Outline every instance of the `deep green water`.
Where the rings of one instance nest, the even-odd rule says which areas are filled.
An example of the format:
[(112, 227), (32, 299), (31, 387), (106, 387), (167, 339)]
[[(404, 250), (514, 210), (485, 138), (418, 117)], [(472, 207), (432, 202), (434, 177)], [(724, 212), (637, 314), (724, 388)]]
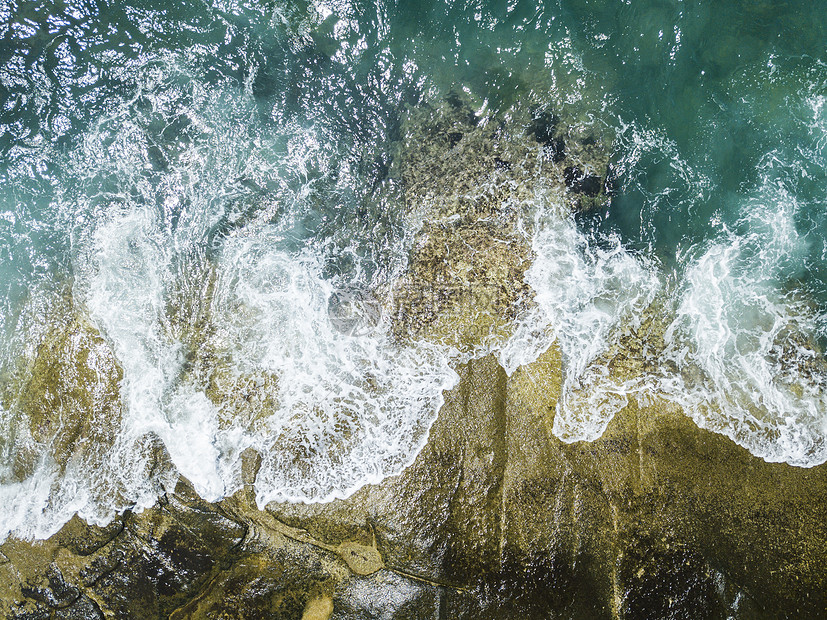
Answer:
[[(420, 441), (417, 407), (437, 408), (441, 389), (453, 381), (446, 361), (433, 352), (398, 359), (379, 342), (341, 342), (322, 325), (327, 300), (335, 286), (380, 284), (399, 268), (406, 225), (390, 200), (373, 200), (377, 186), (388, 186), (389, 144), (397, 137), (400, 107), (464, 91), (483, 115), (540, 105), (612, 136), (617, 193), (602, 210), (577, 219), (579, 234), (590, 241), (584, 260), (600, 269), (596, 252), (619, 238), (627, 255), (655, 276), (667, 296), (670, 355), (677, 365), (699, 367), (705, 379), (690, 385), (679, 377), (658, 377), (659, 389), (684, 394), (697, 422), (724, 433), (764, 458), (810, 467), (827, 459), (824, 380), (819, 374), (796, 392), (796, 362), (824, 361), (817, 345), (827, 337), (827, 2), (709, 1), (411, 2), (95, 1), (0, 0), (0, 366), (7, 369), (37, 342), (67, 281), (124, 366), (124, 400), (132, 413), (123, 435), (151, 428), (170, 444), (187, 429), (212, 427), (196, 396), (177, 385), (181, 354), (172, 327), (159, 318), (170, 299), (200, 295), (196, 264), (214, 260), (225, 269), (227, 312), (242, 298), (266, 319), (228, 335), (247, 365), (292, 373), (296, 408), (316, 384), (349, 385), (356, 417), (393, 406), (405, 413), (395, 422), (409, 430), (408, 452)], [(247, 440), (210, 430), (170, 452), (204, 495), (215, 498), (233, 487), (226, 472)], [(0, 467), (6, 501), (15, 507), (6, 530), (24, 527), (25, 515), (38, 513), (47, 494), (24, 501), (38, 475), (22, 480)], [(364, 482), (364, 470), (338, 483), (346, 459), (310, 467), (314, 483), (294, 496), (321, 499)], [(357, 370), (372, 359), (387, 380), (386, 401), (364, 404), (354, 381), (341, 377), (344, 358)], [(54, 515), (80, 510), (104, 520), (113, 508), (93, 499), (57, 500), (61, 477), (44, 463)], [(370, 475), (381, 477), (411, 455), (390, 454)], [(729, 414), (714, 418), (705, 405), (711, 394), (729, 404)], [(6, 437), (14, 437), (19, 420), (11, 409), (1, 418)], [(589, 438), (602, 427), (583, 420), (572, 438)], [(582, 292), (589, 303), (601, 295), (595, 274)], [(1, 456), (13, 461), (18, 444), (7, 439)], [(33, 530), (44, 532), (64, 517), (51, 515)], [(186, 461), (192, 459), (217, 463), (205, 472)], [(300, 321), (316, 312), (319, 320), (307, 332)], [(272, 340), (294, 343), (277, 350), (263, 345)], [(296, 432), (320, 433), (318, 420)], [(563, 322), (583, 319), (573, 309)], [(546, 296), (561, 299), (551, 282)], [(122, 487), (137, 489), (127, 475)]]

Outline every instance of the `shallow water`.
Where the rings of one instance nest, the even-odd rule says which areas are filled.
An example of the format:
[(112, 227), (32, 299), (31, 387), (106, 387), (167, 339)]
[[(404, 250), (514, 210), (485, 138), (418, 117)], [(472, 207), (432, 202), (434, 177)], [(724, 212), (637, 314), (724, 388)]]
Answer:
[[(330, 313), (342, 297), (386, 286), (402, 273), (414, 225), (401, 206), (390, 168), (390, 144), (398, 137), (400, 107), (462, 91), (482, 116), (547, 105), (569, 121), (612, 136), (617, 192), (600, 211), (572, 218), (548, 204), (531, 205), (534, 263), (526, 275), (539, 303), (498, 352), (508, 371), (535, 358), (557, 338), (566, 362), (566, 385), (553, 432), (567, 441), (595, 439), (628, 398), (663, 392), (682, 402), (697, 424), (721, 432), (764, 459), (809, 467), (827, 460), (827, 419), (821, 346), (827, 338), (827, 6), (822, 2), (391, 2), (174, 2), (6, 1), (0, 8), (0, 370), (5, 383), (2, 416), (0, 532), (45, 536), (75, 513), (104, 522), (117, 511), (155, 501), (146, 472), (146, 433), (160, 436), (174, 464), (210, 500), (239, 488), (242, 450), (252, 446), (265, 455), (257, 485), (257, 500), (325, 501), (397, 472), (414, 458), (442, 401), (441, 391), (455, 383), (456, 351), (428, 342), (397, 343), (376, 315)], [(31, 425), (13, 395), (21, 363), (31, 363), (49, 328), (79, 309), (100, 332), (123, 369), (121, 417), (113, 449), (104, 455), (56, 457), (50, 441), (32, 436)], [(608, 379), (599, 359), (657, 300), (665, 337), (654, 370), (638, 376)], [(247, 384), (274, 394), (267, 402), (235, 402)], [(225, 384), (209, 375), (209, 364), (224, 372)], [(111, 496), (95, 490), (103, 478), (112, 485)], [(67, 310), (67, 288), (76, 308)]]

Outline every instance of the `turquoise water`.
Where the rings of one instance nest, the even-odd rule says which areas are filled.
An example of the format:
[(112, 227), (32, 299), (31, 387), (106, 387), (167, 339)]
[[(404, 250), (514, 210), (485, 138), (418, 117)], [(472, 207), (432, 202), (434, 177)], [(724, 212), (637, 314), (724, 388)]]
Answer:
[[(127, 462), (141, 432), (160, 434), (175, 463), (207, 498), (217, 498), (238, 486), (238, 456), (245, 447), (266, 445), (268, 434), (316, 446), (335, 422), (349, 425), (352, 447), (295, 471), (275, 456), (265, 460), (258, 499), (327, 500), (395, 472), (414, 456), (441, 401), (441, 391), (455, 381), (449, 355), (423, 344), (400, 352), (379, 335), (347, 339), (325, 319), (329, 298), (341, 288), (382, 286), (403, 269), (408, 230), (388, 170), (401, 107), (463, 91), (482, 115), (541, 105), (611, 136), (617, 192), (603, 207), (535, 237), (538, 262), (529, 276), (553, 324), (566, 326), (572, 384), (590, 385), (584, 370), (591, 358), (575, 359), (579, 334), (600, 333), (599, 346), (610, 344), (624, 317), (588, 315), (616, 275), (639, 293), (610, 305), (618, 314), (663, 295), (669, 367), (632, 385), (607, 387), (592, 419), (561, 408), (557, 433), (566, 440), (595, 438), (628, 395), (653, 390), (677, 397), (700, 425), (722, 432), (763, 458), (809, 467), (827, 460), (824, 379), (818, 374), (800, 378), (797, 363), (820, 367), (827, 322), (827, 2), (795, 2), (398, 2), (134, 1), (121, 2), (6, 0), (0, 6), (0, 364), (7, 371), (37, 347), (66, 287), (113, 348), (124, 370), (123, 399), (128, 412), (117, 449)], [(292, 378), (280, 394), (284, 412), (324, 411), (259, 431), (221, 428), (200, 386), (181, 381), (186, 365), (185, 329), (166, 315), (169, 304), (205, 297), (205, 264), (218, 265), (214, 300), (236, 373), (269, 371)], [(74, 474), (46, 460), (28, 478), (0, 469), (6, 500), (15, 507), (5, 529), (45, 534), (75, 511), (104, 522), (116, 510), (154, 499), (139, 473), (101, 462), (78, 464)], [(80, 478), (84, 466), (116, 477), (121, 504), (102, 502)], [(6, 437), (15, 437), (20, 421), (12, 407), (1, 418)], [(571, 275), (551, 267), (581, 263), (584, 280), (560, 286)], [(364, 391), (362, 378), (368, 371), (381, 378), (378, 394)], [(10, 464), (20, 447), (7, 440), (1, 453)], [(236, 320), (239, 305), (253, 309), (249, 325)], [(63, 493), (70, 477), (78, 491)]]

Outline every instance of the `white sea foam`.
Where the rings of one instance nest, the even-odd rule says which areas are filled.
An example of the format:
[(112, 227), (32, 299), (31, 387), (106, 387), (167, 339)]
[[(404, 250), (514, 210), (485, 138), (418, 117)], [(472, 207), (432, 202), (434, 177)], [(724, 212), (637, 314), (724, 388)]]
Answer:
[(757, 185), (733, 206), (741, 215), (735, 224), (725, 229), (690, 260), (678, 292), (674, 321), (668, 330), (665, 356), (680, 369), (679, 375), (661, 376), (657, 387), (681, 403), (699, 426), (720, 432), (764, 460), (808, 467), (827, 461), (827, 368), (815, 342), (827, 323), (800, 283), (807, 278), (812, 253), (810, 230), (800, 228), (799, 221), (807, 221), (805, 214), (822, 209), (801, 199), (799, 184), (823, 172), (827, 131), (823, 96), (805, 96), (798, 102), (789, 100), (793, 130), (805, 133), (792, 150), (783, 145), (765, 155), (757, 167)]
[(729, 231), (713, 243), (688, 267), (674, 320), (667, 333), (667, 356), (681, 368), (681, 376), (664, 379), (659, 387), (681, 402), (698, 425), (723, 434), (767, 461), (811, 467), (827, 460), (827, 379), (818, 365), (819, 356), (812, 343), (818, 317), (805, 298), (783, 293), (784, 280), (795, 275), (795, 267), (802, 264), (806, 243), (795, 227), (795, 216), (799, 206), (794, 196), (768, 175), (764, 183), (746, 203), (739, 232)]
[(264, 231), (253, 238), (241, 234), (228, 240), (223, 250), (214, 311), (222, 331), (223, 346), (232, 351), (232, 365), (237, 374), (261, 371), (277, 373), (279, 409), (268, 418), (261, 432), (253, 432), (250, 441), (264, 456), (257, 484), (257, 497), (260, 505), (272, 500), (327, 501), (336, 497), (345, 497), (368, 482), (375, 482), (398, 472), (412, 460), (427, 437), (427, 432), (442, 402), (442, 391), (451, 387), (457, 379), (442, 349), (425, 343), (412, 347), (392, 346), (381, 323), (372, 333), (345, 334), (332, 323), (327, 307), (334, 290), (330, 282), (322, 279), (319, 258), (309, 253), (295, 258), (276, 249), (277, 239)]
[[(48, 509), (53, 491), (59, 478), (59, 474), (54, 464), (42, 463), (33, 474), (22, 481), (5, 481), (0, 487), (0, 500), (2, 507), (0, 523), (0, 540), (5, 540), (11, 533), (30, 538), (46, 538), (55, 532), (74, 512), (69, 512), (68, 517), (61, 514), (57, 519)], [(67, 511), (72, 508), (66, 507)]]
[(525, 278), (536, 293), (537, 308), (519, 323), (514, 335), (499, 353), (501, 363), (509, 374), (520, 365), (531, 362), (556, 339), (561, 349), (565, 373), (562, 393), (558, 405), (552, 432), (565, 441), (593, 440), (600, 436), (615, 413), (626, 404), (631, 386), (617, 384), (602, 365), (593, 363), (623, 330), (636, 327), (642, 311), (650, 304), (660, 287), (656, 269), (645, 260), (629, 253), (615, 236), (598, 241), (586, 237), (577, 227), (572, 216), (563, 206), (541, 205), (537, 212), (532, 245), (536, 257)]
[(151, 241), (151, 227), (143, 215), (130, 214), (102, 227), (95, 236), (97, 267), (88, 289), (89, 310), (111, 340), (124, 370), (123, 391), (129, 413), (121, 435), (135, 439), (150, 431), (162, 439), (174, 463), (205, 499), (214, 500), (239, 488), (240, 453), (247, 447), (256, 447), (264, 457), (256, 486), (258, 500), (324, 501), (348, 495), (365, 484), (399, 472), (416, 455), (442, 402), (442, 391), (451, 387), (457, 378), (441, 349), (428, 345), (409, 348), (391, 346), (381, 324), (372, 334), (346, 335), (333, 325), (327, 308), (335, 288), (321, 277), (321, 258), (309, 252), (297, 256), (278, 247), (282, 235), (268, 227), (228, 236), (222, 245), (211, 309), (211, 327), (218, 335), (213, 345), (226, 353), (233, 376), (268, 372), (278, 377), (277, 407), (255, 431), (242, 419), (228, 427), (220, 427), (218, 406), (205, 396), (203, 383), (179, 382), (183, 360), (178, 342), (170, 341), (163, 331), (165, 283), (169, 277), (157, 275), (165, 264), (164, 257), (149, 249), (163, 247)]
[[(637, 329), (640, 316), (661, 288), (654, 265), (627, 252), (615, 238), (593, 243), (558, 209), (543, 208), (534, 229), (533, 246), (536, 258), (526, 277), (537, 294), (538, 307), (518, 323), (514, 336), (499, 351), (500, 361), (509, 374), (521, 365), (533, 361), (556, 338), (564, 359), (564, 382), (552, 432), (565, 441), (593, 440), (600, 436), (616, 411), (625, 406), (631, 396), (665, 395), (681, 404), (698, 425), (725, 435), (763, 459), (811, 467), (827, 460), (827, 380), (821, 354), (813, 342), (825, 320), (800, 290), (784, 288), (786, 282), (802, 276), (808, 250), (808, 238), (797, 230), (796, 219), (801, 208), (789, 186), (789, 169), (798, 170), (796, 162), (787, 163), (779, 152), (767, 154), (758, 169), (763, 184), (743, 201), (741, 220), (689, 258), (682, 276), (670, 287), (676, 300), (661, 310), (675, 317), (666, 333), (667, 349), (647, 365), (655, 370), (618, 382), (600, 360), (622, 332)], [(627, 127), (620, 142), (625, 154), (621, 165), (633, 169), (640, 158), (666, 158), (682, 189), (648, 196), (649, 200), (687, 203), (703, 197), (709, 180), (691, 170), (671, 143), (653, 133)], [(823, 101), (811, 99), (815, 151), (809, 148), (804, 159), (822, 161), (824, 127)], [(633, 174), (626, 182), (636, 184)]]
[[(76, 513), (94, 523), (105, 523), (120, 511), (150, 506), (180, 471), (206, 500), (217, 499), (241, 487), (241, 453), (255, 447), (263, 457), (255, 488), (260, 505), (272, 500), (316, 502), (349, 495), (362, 486), (400, 472), (416, 456), (443, 401), (442, 393), (458, 380), (444, 349), (427, 343), (405, 346), (391, 342), (387, 322), (374, 319), (368, 329), (344, 331), (329, 310), (336, 287), (322, 275), (324, 245), (302, 241), (305, 227), (324, 217), (314, 199), (315, 186), (325, 183), (334, 150), (318, 140), (313, 128), (286, 121), (278, 128), (261, 126), (252, 97), (240, 89), (202, 86), (172, 59), (147, 64), (138, 94), (113, 108), (92, 126), (65, 166), (72, 178), (59, 206), (67, 227), (72, 230), (75, 306), (100, 330), (124, 372), (120, 387), (123, 409), (113, 446), (76, 452), (67, 463), (54, 463), (49, 447), (32, 442), (23, 411), (3, 412), (2, 429), (16, 441), (2, 444), (6, 465), (15, 461), (12, 452), (30, 448), (44, 455), (29, 474), (0, 471), (0, 539), (10, 534), (45, 538)], [(277, 404), (255, 411), (255, 420), (234, 410), (233, 392), (224, 400), (207, 397), (212, 370), (258, 381), (263, 374), (276, 380), (257, 384), (260, 401)], [(35, 319), (22, 328), (32, 359), (43, 333)], [(175, 469), (155, 467), (167, 454)]]

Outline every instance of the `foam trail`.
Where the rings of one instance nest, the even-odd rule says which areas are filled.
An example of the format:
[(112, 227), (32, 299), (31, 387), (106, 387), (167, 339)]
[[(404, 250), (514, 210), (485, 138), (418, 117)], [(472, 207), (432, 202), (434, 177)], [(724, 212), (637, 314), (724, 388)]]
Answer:
[(818, 317), (806, 299), (783, 294), (781, 288), (786, 279), (794, 276), (808, 245), (796, 229), (795, 217), (800, 205), (782, 183), (767, 177), (761, 187), (746, 205), (746, 215), (740, 223), (741, 234), (729, 231), (689, 266), (674, 321), (667, 332), (667, 356), (681, 368), (681, 376), (662, 381), (660, 387), (683, 405), (698, 425), (726, 435), (758, 457), (771, 462), (784, 462), (799, 466), (814, 466), (827, 460), (827, 377), (819, 362), (821, 357), (810, 340), (816, 332)]
[[(40, 296), (32, 294), (13, 333), (17, 339), (3, 349), (21, 348), (20, 359), (35, 360), (40, 341), (82, 322), (88, 338), (102, 336), (123, 375), (113, 412), (111, 443), (97, 447), (91, 442), (64, 452), (31, 437), (28, 415), (3, 394), (2, 428), (14, 439), (0, 443), (6, 466), (0, 473), (0, 539), (12, 532), (23, 537), (49, 537), (76, 513), (91, 522), (106, 523), (120, 511), (148, 507), (181, 472), (205, 499), (215, 500), (241, 487), (241, 452), (254, 447), (263, 455), (257, 486), (257, 500), (323, 501), (348, 495), (363, 485), (397, 473), (416, 456), (441, 405), (443, 392), (458, 380), (444, 349), (428, 344), (405, 346), (393, 344), (384, 321), (350, 334), (330, 314), (334, 285), (324, 277), (326, 239), (312, 239), (314, 228), (335, 207), (318, 201), (319, 190), (352, 181), (330, 163), (342, 157), (331, 142), (293, 121), (262, 125), (254, 97), (238, 86), (206, 85), (172, 57), (149, 59), (138, 71), (138, 87), (132, 98), (114, 103), (91, 125), (64, 163), (65, 180), (56, 215), (71, 236), (73, 279), (71, 298), (61, 312), (40, 309)], [(367, 287), (360, 279), (371, 265), (356, 264), (349, 285)], [(383, 248), (400, 264), (395, 248)], [(77, 412), (92, 419), (95, 412)]]
[(310, 253), (296, 258), (278, 250), (278, 235), (265, 231), (254, 237), (238, 236), (228, 240), (223, 250), (214, 309), (222, 332), (220, 348), (227, 351), (234, 376), (262, 373), (278, 375), (278, 406), (264, 422), (260, 432), (251, 432), (251, 442), (264, 456), (257, 484), (258, 504), (273, 500), (327, 501), (346, 496), (366, 484), (400, 472), (418, 452), (443, 401), (442, 391), (453, 386), (457, 379), (442, 348), (423, 343), (409, 348), (392, 345), (381, 323), (372, 333), (341, 333), (332, 322), (327, 308), (335, 288), (321, 277), (321, 262)]
[[(132, 445), (149, 432), (160, 438), (176, 467), (205, 499), (215, 500), (241, 487), (240, 454), (248, 447), (258, 448), (263, 458), (257, 484), (258, 500), (324, 501), (349, 494), (365, 484), (399, 472), (416, 455), (441, 404), (441, 393), (457, 380), (442, 349), (425, 345), (401, 349), (390, 344), (384, 323), (367, 335), (342, 334), (333, 326), (328, 310), (335, 287), (323, 278), (321, 252), (311, 245), (297, 251), (295, 241), (308, 208), (309, 189), (328, 166), (314, 133), (288, 124), (285, 135), (266, 136), (251, 113), (252, 103), (242, 93), (193, 93), (200, 106), (181, 109), (165, 97), (167, 81), (179, 89), (178, 76), (162, 77), (152, 96), (161, 115), (186, 120), (188, 139), (175, 147), (162, 174), (146, 174), (145, 138), (133, 119), (121, 116), (87, 140), (87, 151), (107, 149), (115, 128), (126, 156), (115, 162), (117, 178), (133, 191), (119, 196), (91, 234), (79, 235), (79, 272), (83, 277), (76, 287), (93, 319), (112, 343), (124, 371), (123, 392), (127, 410), (121, 434), (122, 463), (140, 457)], [(232, 200), (238, 177), (252, 177), (257, 185), (278, 188), (272, 202), (290, 207), (281, 217), (277, 209)], [(122, 485), (135, 490), (143, 472), (126, 470)], [(241, 386), (257, 406), (241, 403), (237, 393)], [(288, 146), (279, 153), (261, 147), (281, 141)], [(257, 136), (251, 152), (250, 134)]]
[(0, 540), (3, 540), (12, 533), (32, 537), (47, 537), (56, 531), (54, 516), (44, 509), (49, 506), (51, 493), (59, 477), (59, 473), (54, 465), (45, 463), (36, 469), (35, 474), (21, 481), (13, 482), (8, 479), (12, 477), (8, 471), (3, 472), (4, 483), (0, 487), (0, 501), (3, 508), (0, 523)]
[(621, 328), (633, 328), (638, 324), (641, 312), (651, 303), (660, 286), (654, 267), (624, 249), (617, 238), (604, 239), (600, 244), (591, 242), (577, 227), (572, 216), (562, 208), (546, 207), (538, 211), (532, 245), (536, 258), (525, 277), (536, 293), (537, 308), (519, 324), (513, 337), (500, 352), (501, 363), (509, 374), (520, 365), (531, 362), (556, 339), (561, 349), (565, 373), (563, 387), (553, 428), (554, 434), (565, 441), (593, 440), (600, 436), (616, 411), (624, 406), (630, 386), (618, 384), (608, 377), (607, 370), (594, 362), (611, 344)]

